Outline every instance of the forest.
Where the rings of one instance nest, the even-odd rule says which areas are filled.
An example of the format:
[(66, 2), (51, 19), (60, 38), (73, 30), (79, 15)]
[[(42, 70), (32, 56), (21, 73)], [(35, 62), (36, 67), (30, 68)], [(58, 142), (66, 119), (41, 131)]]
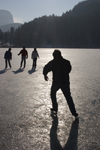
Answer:
[(12, 26), (9, 32), (2, 32), (0, 29), (0, 45), (2, 46), (6, 43), (10, 43), (11, 46), (16, 47), (24, 47), (22, 46), (28, 47), (32, 47), (45, 48), (45, 47), (52, 48), (100, 48), (100, 0), (87, 0), (77, 4), (73, 9), (62, 14), (62, 16), (55, 16), (54, 14), (51, 16), (43, 16), (39, 18), (35, 18), (35, 19), (27, 23), (25, 23), (16, 29), (16, 31)]

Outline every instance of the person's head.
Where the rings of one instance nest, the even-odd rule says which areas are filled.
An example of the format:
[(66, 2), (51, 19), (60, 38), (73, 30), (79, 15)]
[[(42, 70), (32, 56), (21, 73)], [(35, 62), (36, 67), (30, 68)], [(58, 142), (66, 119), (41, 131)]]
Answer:
[(34, 51), (36, 51), (36, 48), (34, 48)]
[(25, 47), (22, 48), (25, 50)]
[(61, 51), (56, 49), (55, 51), (54, 49), (53, 55), (54, 59), (58, 59), (62, 57), (61, 55)]
[(11, 48), (9, 48), (9, 51), (11, 51)]

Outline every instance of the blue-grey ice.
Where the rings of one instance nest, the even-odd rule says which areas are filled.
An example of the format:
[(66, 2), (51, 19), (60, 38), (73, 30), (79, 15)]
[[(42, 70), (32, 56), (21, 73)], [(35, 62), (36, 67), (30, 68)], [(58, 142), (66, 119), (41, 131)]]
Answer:
[(26, 69), (20, 69), (20, 65), (21, 57), (17, 55), (21, 48), (12, 48), (12, 59), (11, 63), (12, 65), (12, 69), (3, 70), (5, 67), (4, 54), (7, 48), (0, 48), (0, 150), (91, 150), (95, 149), (100, 146), (100, 49), (60, 49), (64, 58), (70, 60), (72, 66), (72, 70), (70, 74), (70, 80), (71, 92), (77, 111), (79, 115), (79, 120), (75, 120), (71, 114), (65, 99), (60, 89), (57, 94), (58, 104), (58, 113), (57, 117), (52, 118), (50, 114), (51, 103), (50, 94), (50, 90), (52, 82), (52, 73), (49, 74), (49, 81), (45, 83), (44, 78), (42, 73), (44, 65), (52, 59), (52, 53), (55, 49), (37, 49), (40, 57), (37, 61), (37, 66), (36, 70), (32, 70), (32, 63), (31, 54), (34, 48), (26, 48), (28, 51), (28, 58), (26, 61)]

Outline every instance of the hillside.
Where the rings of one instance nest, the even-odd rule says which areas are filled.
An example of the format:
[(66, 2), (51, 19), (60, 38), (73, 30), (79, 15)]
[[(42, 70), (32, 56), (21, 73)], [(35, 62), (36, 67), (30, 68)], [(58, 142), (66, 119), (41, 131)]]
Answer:
[(1, 26), (0, 25), (0, 29), (4, 32), (10, 31), (11, 27), (13, 27), (15, 29), (22, 25), (21, 23), (12, 23), (10, 24), (5, 25)]
[(12, 14), (7, 10), (0, 10), (0, 26), (2, 26), (8, 24), (14, 23)]
[[(22, 47), (23, 45), (27, 47), (58, 47), (85, 48), (96, 48), (100, 47), (100, 0), (87, 0), (82, 2), (78, 4), (71, 10), (65, 13), (60, 17), (54, 15), (50, 16), (42, 16), (44, 17), (34, 19), (34, 20), (24, 24), (20, 27), (14, 31), (13, 29), (10, 35), (10, 40), (13, 44), (14, 45), (18, 47)], [(7, 43), (7, 39), (6, 37), (6, 41)]]
[(0, 29), (4, 32), (10, 31), (11, 27), (14, 27), (14, 29), (18, 28), (20, 25), (21, 27), (21, 23), (14, 23), (13, 19), (13, 15), (7, 10), (0, 10)]

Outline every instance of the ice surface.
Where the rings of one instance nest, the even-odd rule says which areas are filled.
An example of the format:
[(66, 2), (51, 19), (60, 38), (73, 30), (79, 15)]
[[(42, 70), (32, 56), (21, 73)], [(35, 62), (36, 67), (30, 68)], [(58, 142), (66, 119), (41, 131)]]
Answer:
[(100, 146), (100, 49), (60, 49), (62, 53), (63, 57), (71, 61), (72, 67), (72, 71), (70, 74), (71, 91), (74, 102), (77, 110), (79, 114), (79, 120), (74, 121), (75, 119), (71, 114), (68, 107), (65, 99), (60, 89), (57, 94), (58, 104), (58, 113), (57, 117), (53, 118), (50, 115), (51, 102), (50, 95), (50, 89), (52, 82), (52, 73), (49, 74), (49, 82), (44, 81), (42, 72), (45, 64), (52, 59), (52, 53), (54, 49), (37, 49), (41, 58), (37, 60), (37, 66), (36, 71), (31, 70), (32, 66), (31, 53), (33, 49), (27, 48), (29, 55), (27, 62), (26, 68), (22, 70), (19, 69), (21, 57), (17, 55), (21, 49), (16, 48), (12, 48), (12, 59), (11, 63), (12, 65), (12, 69), (7, 69), (7, 71), (4, 70), (5, 67), (4, 54), (7, 49), (5, 48), (0, 48), (0, 150), (63, 150), (92, 150)]

